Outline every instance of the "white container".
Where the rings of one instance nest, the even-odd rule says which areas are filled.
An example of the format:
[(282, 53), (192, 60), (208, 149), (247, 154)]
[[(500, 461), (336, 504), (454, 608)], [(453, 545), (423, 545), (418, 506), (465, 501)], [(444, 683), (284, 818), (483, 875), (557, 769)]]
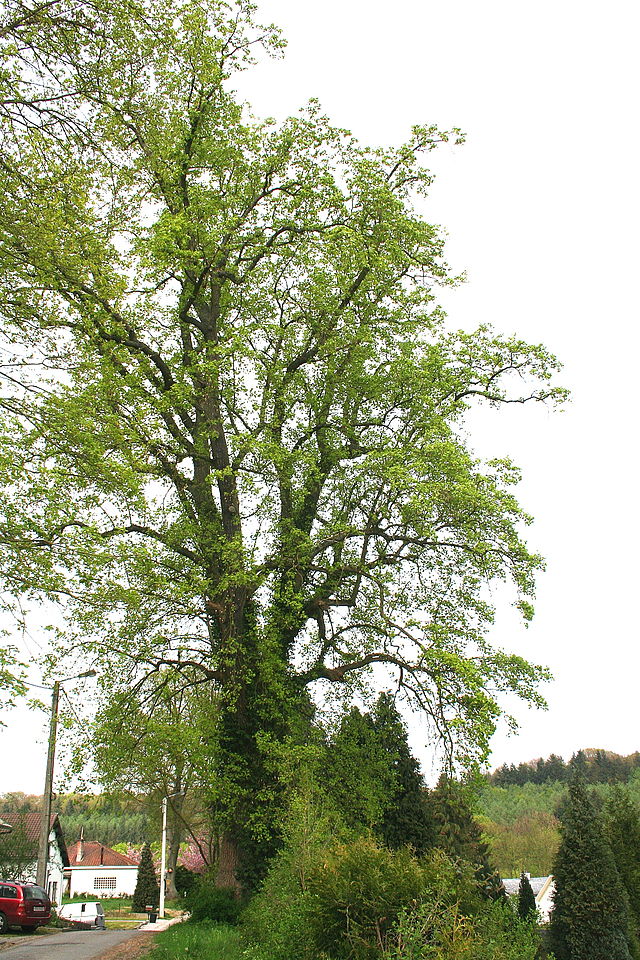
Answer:
[(81, 902), (65, 904), (58, 910), (58, 916), (63, 919), (82, 922), (101, 927), (104, 923), (104, 911), (100, 901), (93, 901), (91, 902)]

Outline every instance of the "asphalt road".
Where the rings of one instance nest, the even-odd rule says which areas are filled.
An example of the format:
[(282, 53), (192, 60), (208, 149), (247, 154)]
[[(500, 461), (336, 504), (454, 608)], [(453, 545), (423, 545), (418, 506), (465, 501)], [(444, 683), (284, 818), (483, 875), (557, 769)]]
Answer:
[(100, 956), (109, 949), (137, 935), (139, 931), (117, 931), (82, 930), (78, 931), (64, 931), (58, 934), (46, 935), (32, 935), (25, 939), (21, 938), (9, 947), (5, 937), (0, 937), (0, 957), (4, 960), (89, 960)]

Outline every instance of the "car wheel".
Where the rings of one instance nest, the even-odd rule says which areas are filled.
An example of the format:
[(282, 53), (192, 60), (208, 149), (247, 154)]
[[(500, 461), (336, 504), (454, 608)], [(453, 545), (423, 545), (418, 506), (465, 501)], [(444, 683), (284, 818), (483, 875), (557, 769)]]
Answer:
[(0, 934), (5, 934), (8, 930), (8, 923), (5, 915), (0, 912)]
[(21, 929), (23, 933), (34, 933), (36, 929), (36, 927), (32, 925), (23, 925), (22, 924)]

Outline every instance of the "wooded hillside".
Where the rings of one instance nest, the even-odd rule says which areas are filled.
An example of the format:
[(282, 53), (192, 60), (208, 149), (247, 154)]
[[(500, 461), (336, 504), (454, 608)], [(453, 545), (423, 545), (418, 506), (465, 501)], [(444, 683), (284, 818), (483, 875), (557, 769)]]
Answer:
[[(502, 877), (514, 877), (525, 871), (537, 876), (545, 876), (551, 872), (553, 860), (560, 840), (558, 813), (566, 795), (568, 777), (576, 765), (581, 766), (586, 782), (592, 785), (594, 798), (599, 807), (603, 807), (616, 784), (625, 784), (632, 802), (640, 804), (640, 773), (638, 753), (622, 756), (601, 750), (586, 749), (579, 752), (567, 763), (555, 755), (514, 766), (504, 766), (489, 775), (478, 795), (476, 813), (491, 851), (492, 857)], [(556, 771), (556, 779), (551, 779), (551, 771)]]

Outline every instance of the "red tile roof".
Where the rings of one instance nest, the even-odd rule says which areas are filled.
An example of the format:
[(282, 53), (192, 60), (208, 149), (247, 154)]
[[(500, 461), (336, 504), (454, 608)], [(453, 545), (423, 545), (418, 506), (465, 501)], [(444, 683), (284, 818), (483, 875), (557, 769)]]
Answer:
[(82, 841), (83, 849), (82, 859), (78, 859), (81, 841), (77, 841), (68, 848), (70, 867), (79, 866), (93, 867), (98, 866), (139, 866), (136, 862), (126, 855), (117, 852), (97, 841)]
[[(1, 819), (13, 826), (16, 831), (24, 831), (25, 836), (34, 846), (34, 857), (36, 857), (39, 843), (41, 814), (36, 812), (16, 814), (2, 814)], [(67, 866), (67, 850), (58, 815), (52, 813), (50, 819), (50, 830), (55, 831), (64, 866)]]
[[(40, 826), (41, 814), (37, 812), (20, 814), (3, 814), (1, 819), (10, 824), (14, 829), (19, 828), (23, 831), (27, 839), (38, 843), (40, 835)], [(54, 827), (55, 822), (57, 818), (57, 814), (51, 814), (50, 823), (50, 829)]]

